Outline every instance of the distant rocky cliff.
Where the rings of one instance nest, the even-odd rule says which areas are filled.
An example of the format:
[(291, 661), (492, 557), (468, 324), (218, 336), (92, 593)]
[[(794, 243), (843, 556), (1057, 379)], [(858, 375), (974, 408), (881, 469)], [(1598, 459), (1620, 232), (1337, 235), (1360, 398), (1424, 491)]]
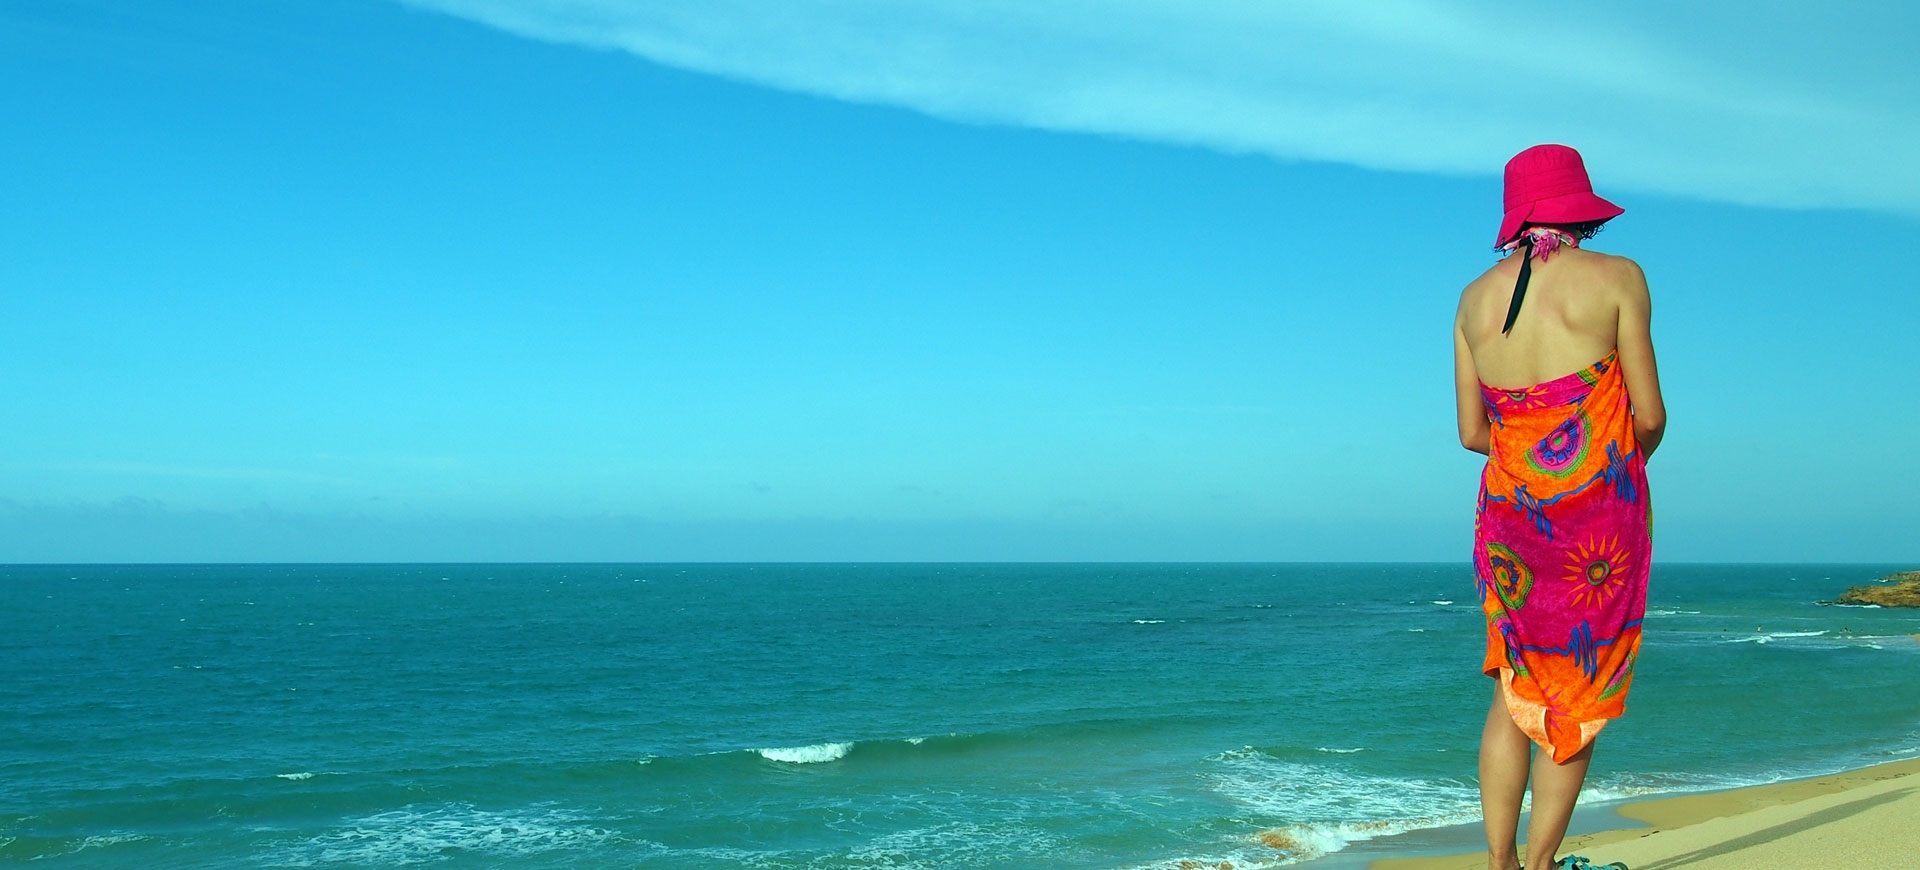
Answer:
[(1881, 579), (1879, 583), (1853, 587), (1840, 595), (1835, 603), (1860, 605), (1871, 604), (1886, 607), (1920, 607), (1920, 571), (1908, 571), (1891, 574)]

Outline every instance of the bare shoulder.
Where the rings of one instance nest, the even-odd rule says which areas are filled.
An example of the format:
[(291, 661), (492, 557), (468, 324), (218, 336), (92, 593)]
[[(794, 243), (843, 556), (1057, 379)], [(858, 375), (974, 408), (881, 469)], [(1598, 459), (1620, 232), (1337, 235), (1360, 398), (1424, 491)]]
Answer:
[(1648, 294), (1646, 278), (1640, 265), (1632, 259), (1622, 256), (1589, 251), (1600, 271), (1606, 276), (1608, 285), (1625, 296), (1643, 298)]
[(1511, 287), (1517, 272), (1513, 259), (1509, 258), (1498, 261), (1466, 285), (1462, 292), (1460, 303), (1462, 309), (1468, 308), (1497, 287)]

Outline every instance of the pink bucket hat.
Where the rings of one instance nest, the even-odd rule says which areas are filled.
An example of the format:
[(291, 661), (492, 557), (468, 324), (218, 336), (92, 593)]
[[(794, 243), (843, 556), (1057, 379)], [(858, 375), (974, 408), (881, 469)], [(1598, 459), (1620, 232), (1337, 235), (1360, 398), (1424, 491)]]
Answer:
[(1515, 238), (1526, 224), (1573, 224), (1608, 220), (1623, 213), (1624, 209), (1594, 194), (1581, 155), (1574, 149), (1565, 145), (1543, 144), (1524, 149), (1506, 163), (1504, 179), (1504, 216), (1495, 246), (1503, 245)]

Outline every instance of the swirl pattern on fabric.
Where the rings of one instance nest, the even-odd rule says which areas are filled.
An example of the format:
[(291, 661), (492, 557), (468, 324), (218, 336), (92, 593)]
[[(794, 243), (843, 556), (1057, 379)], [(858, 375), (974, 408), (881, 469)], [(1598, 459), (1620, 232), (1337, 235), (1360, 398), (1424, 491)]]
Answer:
[(1492, 432), (1476, 517), (1474, 557), (1479, 595), (1488, 626), (1483, 672), (1499, 679), (1505, 704), (1519, 728), (1562, 763), (1590, 743), (1607, 722), (1623, 714), (1640, 643), (1651, 557), (1651, 511), (1643, 458), (1634, 435), (1632, 410), (1615, 352), (1600, 361), (1564, 377), (1521, 389), (1481, 388)]

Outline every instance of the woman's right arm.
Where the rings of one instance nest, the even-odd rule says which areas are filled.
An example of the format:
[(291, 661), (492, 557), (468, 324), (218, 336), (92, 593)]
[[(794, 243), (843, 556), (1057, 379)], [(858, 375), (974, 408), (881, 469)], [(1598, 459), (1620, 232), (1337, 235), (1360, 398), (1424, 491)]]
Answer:
[(1652, 455), (1663, 438), (1667, 417), (1661, 393), (1650, 332), (1651, 307), (1650, 294), (1642, 271), (1636, 263), (1622, 258), (1623, 271), (1617, 330), (1618, 358), (1633, 410), (1635, 433), (1644, 458)]
[(1456, 371), (1456, 404), (1459, 435), (1462, 446), (1471, 451), (1482, 454), (1489, 454), (1491, 427), (1482, 395), (1477, 370), (1460, 322), (1457, 316), (1454, 333), (1454, 343)]

